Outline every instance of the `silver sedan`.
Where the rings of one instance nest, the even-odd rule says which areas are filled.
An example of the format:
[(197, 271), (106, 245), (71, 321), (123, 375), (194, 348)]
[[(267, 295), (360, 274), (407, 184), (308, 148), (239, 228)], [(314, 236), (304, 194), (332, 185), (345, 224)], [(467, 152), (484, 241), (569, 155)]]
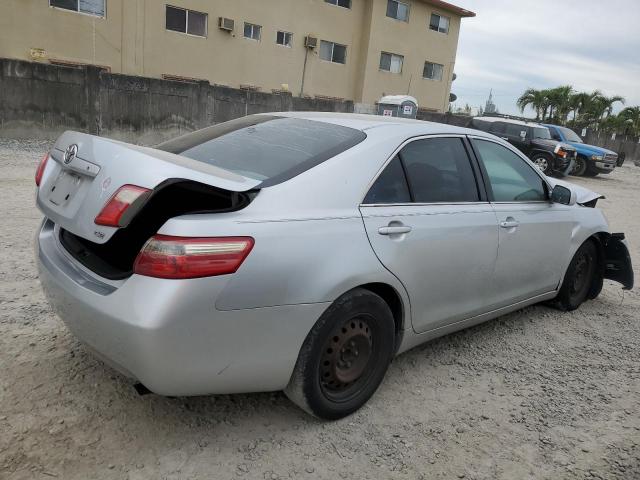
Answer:
[(599, 294), (605, 277), (619, 282), (627, 289), (633, 286), (633, 272), (623, 233), (611, 233), (601, 211), (594, 207), (600, 195), (543, 175), (519, 152), (491, 134), (440, 124), (372, 116), (326, 113), (276, 113), (250, 116), (194, 132), (149, 149), (76, 132), (65, 132), (43, 159), (36, 173), (37, 203), (45, 218), (36, 238), (41, 283), (52, 306), (71, 331), (100, 358), (154, 393), (171, 396), (282, 390), (303, 409), (323, 419), (338, 419), (360, 408), (376, 390), (394, 356), (421, 343), (545, 300), (566, 311)]

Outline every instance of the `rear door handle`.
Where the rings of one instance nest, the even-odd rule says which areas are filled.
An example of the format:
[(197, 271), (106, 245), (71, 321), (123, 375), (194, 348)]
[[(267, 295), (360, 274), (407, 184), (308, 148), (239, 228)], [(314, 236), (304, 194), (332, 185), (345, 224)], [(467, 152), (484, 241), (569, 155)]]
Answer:
[(404, 225), (402, 226), (392, 226), (380, 227), (378, 230), (379, 234), (383, 235), (387, 235), (404, 234), (411, 232), (412, 227)]
[(510, 228), (515, 228), (519, 226), (519, 222), (515, 220), (507, 220), (500, 222), (500, 227), (503, 228), (507, 229)]

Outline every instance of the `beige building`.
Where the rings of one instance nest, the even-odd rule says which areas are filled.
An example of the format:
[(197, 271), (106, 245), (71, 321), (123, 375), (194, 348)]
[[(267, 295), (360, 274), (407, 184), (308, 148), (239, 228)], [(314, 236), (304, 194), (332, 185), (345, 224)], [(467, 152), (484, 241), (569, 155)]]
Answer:
[(408, 94), (417, 98), (420, 107), (441, 111), (447, 108), (462, 17), (475, 16), (472, 12), (439, 0), (0, 0), (0, 57), (59, 63), (101, 65), (116, 73), (153, 77), (203, 79), (216, 84), (267, 91), (287, 89), (296, 95), (344, 98), (358, 103), (373, 104), (383, 95)]

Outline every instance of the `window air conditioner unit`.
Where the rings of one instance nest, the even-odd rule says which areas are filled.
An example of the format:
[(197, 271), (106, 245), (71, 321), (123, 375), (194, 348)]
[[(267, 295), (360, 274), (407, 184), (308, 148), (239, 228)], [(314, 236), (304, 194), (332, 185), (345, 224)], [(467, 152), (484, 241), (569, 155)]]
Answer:
[(234, 20), (229, 18), (221, 17), (219, 17), (219, 27), (221, 30), (225, 30), (230, 32), (234, 30)]
[(309, 35), (305, 37), (305, 41), (304, 44), (306, 48), (308, 48), (312, 49), (317, 47), (318, 45), (318, 38)]

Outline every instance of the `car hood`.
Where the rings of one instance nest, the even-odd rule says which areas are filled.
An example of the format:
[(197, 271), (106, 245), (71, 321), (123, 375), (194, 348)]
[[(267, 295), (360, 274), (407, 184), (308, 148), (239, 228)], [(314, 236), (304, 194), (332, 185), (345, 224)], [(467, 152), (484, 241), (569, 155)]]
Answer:
[(576, 202), (581, 205), (583, 205), (590, 202), (601, 198), (604, 199), (604, 195), (598, 193), (573, 183), (555, 178), (547, 177), (550, 184), (555, 187), (555, 185), (560, 185), (572, 190), (576, 193)]
[(594, 155), (617, 154), (610, 150), (600, 147), (592, 145), (576, 142), (568, 142), (575, 147), (578, 152), (583, 154), (590, 155)]

